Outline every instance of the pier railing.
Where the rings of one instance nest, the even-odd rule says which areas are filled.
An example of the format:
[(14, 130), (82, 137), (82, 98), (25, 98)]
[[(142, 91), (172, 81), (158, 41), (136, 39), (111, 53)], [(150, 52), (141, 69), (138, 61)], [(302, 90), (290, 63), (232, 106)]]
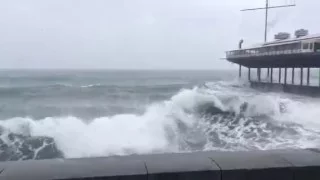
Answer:
[(262, 52), (256, 49), (248, 49), (244, 50), (229, 51), (225, 54), (227, 54), (227, 58), (243, 58), (243, 57), (268, 56), (282, 55), (295, 54), (312, 53), (314, 53), (314, 51), (310, 49), (300, 49), (284, 50), (272, 51)]

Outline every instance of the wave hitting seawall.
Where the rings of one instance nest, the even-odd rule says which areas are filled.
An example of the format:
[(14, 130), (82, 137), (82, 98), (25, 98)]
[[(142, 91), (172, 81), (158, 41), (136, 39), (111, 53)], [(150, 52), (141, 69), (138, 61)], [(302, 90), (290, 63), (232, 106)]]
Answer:
[[(120, 114), (104, 117), (94, 118), (89, 121), (73, 116), (49, 117), (38, 120), (26, 117), (19, 117), (7, 119), (0, 121), (0, 161), (36, 159), (94, 157), (103, 156), (138, 154), (148, 154), (168, 152), (185, 152), (215, 150), (230, 151), (264, 150), (290, 148), (318, 148), (320, 144), (320, 122), (318, 118), (320, 114), (318, 110), (320, 103), (313, 99), (301, 99), (287, 96), (282, 94), (260, 93), (253, 91), (242, 91), (247, 87), (238, 83), (214, 82), (188, 89), (182, 89), (169, 99), (152, 103), (146, 106), (143, 113)], [(82, 88), (93, 88), (96, 86), (88, 86)]]

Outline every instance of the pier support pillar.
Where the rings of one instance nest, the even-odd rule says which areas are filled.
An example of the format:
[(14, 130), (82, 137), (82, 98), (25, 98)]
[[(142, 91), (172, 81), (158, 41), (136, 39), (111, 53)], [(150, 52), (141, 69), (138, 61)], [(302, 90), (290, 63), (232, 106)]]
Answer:
[(239, 65), (239, 78), (241, 78), (242, 72), (242, 67), (243, 66)]
[(284, 82), (285, 86), (287, 83), (287, 68), (285, 68), (285, 73)]
[(281, 68), (279, 68), (279, 80), (278, 81), (280, 85), (281, 82)]
[(310, 68), (307, 68), (307, 84), (309, 87), (310, 83)]
[[(267, 77), (269, 77), (270, 73), (270, 68), (267, 68)], [(272, 69), (272, 68), (271, 67), (271, 69)]]
[(300, 71), (300, 84), (302, 87), (303, 83), (303, 68), (301, 66)]
[(292, 68), (292, 83), (294, 86), (294, 80), (295, 68)]
[(271, 68), (271, 74), (270, 79), (272, 80), (270, 80), (272, 84), (273, 82), (273, 68)]
[(257, 71), (258, 80), (260, 83), (261, 79), (261, 68), (258, 68)]
[(248, 68), (248, 80), (251, 81), (251, 68)]

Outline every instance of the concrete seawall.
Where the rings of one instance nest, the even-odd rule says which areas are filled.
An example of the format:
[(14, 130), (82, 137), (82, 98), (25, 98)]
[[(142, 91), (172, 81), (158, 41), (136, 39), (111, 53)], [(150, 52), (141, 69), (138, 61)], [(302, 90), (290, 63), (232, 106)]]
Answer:
[(313, 150), (272, 150), (270, 151), (229, 152), (221, 152), (217, 151), (170, 154), (142, 155), (121, 156), (94, 158), (70, 159), (36, 160), (9, 162), (1, 162), (0, 167), (1, 172), (0, 180), (85, 180), (102, 180), (106, 179), (129, 180), (310, 180), (320, 180), (320, 152)]

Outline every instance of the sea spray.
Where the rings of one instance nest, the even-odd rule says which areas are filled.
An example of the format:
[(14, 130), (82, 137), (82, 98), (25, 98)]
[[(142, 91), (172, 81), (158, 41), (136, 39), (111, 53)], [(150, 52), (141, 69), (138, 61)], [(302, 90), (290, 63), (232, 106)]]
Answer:
[[(35, 120), (31, 118), (21, 117), (11, 118), (0, 122), (2, 129), (2, 146), (9, 147), (2, 150), (2, 154), (8, 156), (6, 160), (15, 160), (19, 157), (23, 159), (55, 158), (52, 156), (39, 156), (35, 155), (25, 156), (20, 150), (23, 145), (17, 141), (23, 142), (27, 139), (42, 139), (42, 145), (28, 144), (35, 152), (50, 145), (46, 150), (56, 148), (56, 157), (62, 156), (66, 158), (89, 157), (117, 155), (138, 154), (211, 150), (235, 151), (239, 150), (291, 148), (317, 148), (320, 144), (318, 140), (320, 127), (316, 117), (318, 111), (316, 107), (320, 106), (316, 101), (311, 103), (291, 99), (278, 94), (264, 93), (248, 90), (241, 90), (246, 87), (238, 84), (218, 82), (192, 88), (184, 88), (167, 100), (155, 102), (148, 105), (142, 114), (120, 114), (85, 120), (78, 117), (68, 116), (47, 117), (40, 120)], [(9, 138), (9, 134), (15, 134), (18, 138)], [(307, 126), (312, 123), (312, 127)], [(306, 121), (302, 120), (304, 116)]]

